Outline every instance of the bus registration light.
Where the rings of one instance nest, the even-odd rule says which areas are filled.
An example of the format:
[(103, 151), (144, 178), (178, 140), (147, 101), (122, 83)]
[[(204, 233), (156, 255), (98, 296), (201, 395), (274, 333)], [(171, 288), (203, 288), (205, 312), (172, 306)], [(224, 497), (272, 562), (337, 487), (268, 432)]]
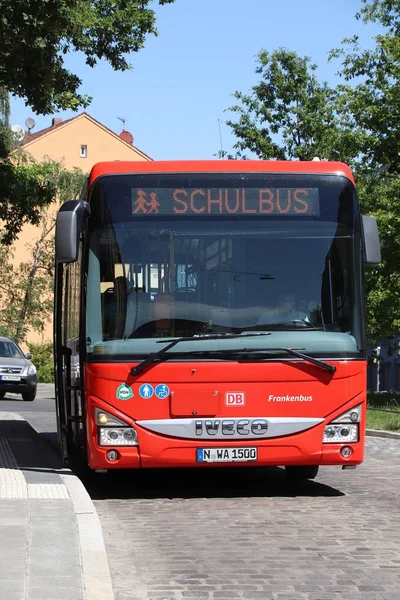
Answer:
[(323, 439), (323, 443), (358, 442), (358, 424), (334, 424), (332, 423), (325, 427)]
[(137, 438), (137, 434), (135, 429), (131, 428), (103, 427), (105, 428), (99, 427), (99, 446), (138, 446)]

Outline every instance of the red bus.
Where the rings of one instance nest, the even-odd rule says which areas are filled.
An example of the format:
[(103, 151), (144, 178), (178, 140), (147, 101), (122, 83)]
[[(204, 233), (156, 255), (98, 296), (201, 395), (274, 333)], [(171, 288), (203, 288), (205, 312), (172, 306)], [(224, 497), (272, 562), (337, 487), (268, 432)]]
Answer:
[(65, 202), (58, 213), (56, 228), (55, 349), (57, 421), (63, 458), (67, 463), (78, 457), (94, 470), (173, 467), (284, 466), (289, 475), (314, 479), (321, 464), (353, 468), (363, 461), (366, 413), (366, 343), (364, 267), (381, 261), (377, 221), (360, 213), (353, 177), (347, 165), (332, 162), (216, 161), (111, 162), (94, 165), (80, 200)]

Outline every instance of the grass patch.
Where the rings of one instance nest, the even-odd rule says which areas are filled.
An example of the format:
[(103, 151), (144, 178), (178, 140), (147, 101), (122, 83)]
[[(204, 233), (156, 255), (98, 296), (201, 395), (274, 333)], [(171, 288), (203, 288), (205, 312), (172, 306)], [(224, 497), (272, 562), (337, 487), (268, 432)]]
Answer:
[(400, 432), (400, 391), (394, 391), (374, 392), (368, 392), (367, 407), (367, 428), (372, 429), (378, 429), (388, 431)]
[(377, 408), (369, 406), (367, 410), (367, 429), (376, 429), (388, 431), (400, 432), (400, 408), (391, 407), (390, 409), (386, 408)]

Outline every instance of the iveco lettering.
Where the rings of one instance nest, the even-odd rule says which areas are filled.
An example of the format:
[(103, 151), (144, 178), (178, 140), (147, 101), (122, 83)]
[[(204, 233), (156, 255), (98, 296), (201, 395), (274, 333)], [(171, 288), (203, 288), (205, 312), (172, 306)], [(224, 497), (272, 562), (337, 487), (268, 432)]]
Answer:
[(190, 467), (208, 469), (234, 464), (238, 467), (265, 466), (285, 467), (287, 475), (314, 479), (321, 464), (354, 468), (364, 460), (366, 405), (366, 332), (364, 270), (380, 263), (380, 246), (376, 221), (360, 211), (353, 175), (344, 163), (320, 161), (166, 161), (98, 163), (92, 168), (80, 199), (63, 203), (56, 221), (55, 319), (55, 367), (58, 429), (64, 463), (77, 459), (94, 471)]

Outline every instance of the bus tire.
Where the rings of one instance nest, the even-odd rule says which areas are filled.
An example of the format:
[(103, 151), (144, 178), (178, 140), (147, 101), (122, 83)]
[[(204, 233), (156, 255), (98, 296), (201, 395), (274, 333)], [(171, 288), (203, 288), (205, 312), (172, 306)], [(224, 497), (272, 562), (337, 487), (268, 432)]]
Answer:
[(285, 466), (286, 476), (291, 479), (315, 479), (318, 473), (319, 467), (318, 465), (310, 465), (306, 466)]

